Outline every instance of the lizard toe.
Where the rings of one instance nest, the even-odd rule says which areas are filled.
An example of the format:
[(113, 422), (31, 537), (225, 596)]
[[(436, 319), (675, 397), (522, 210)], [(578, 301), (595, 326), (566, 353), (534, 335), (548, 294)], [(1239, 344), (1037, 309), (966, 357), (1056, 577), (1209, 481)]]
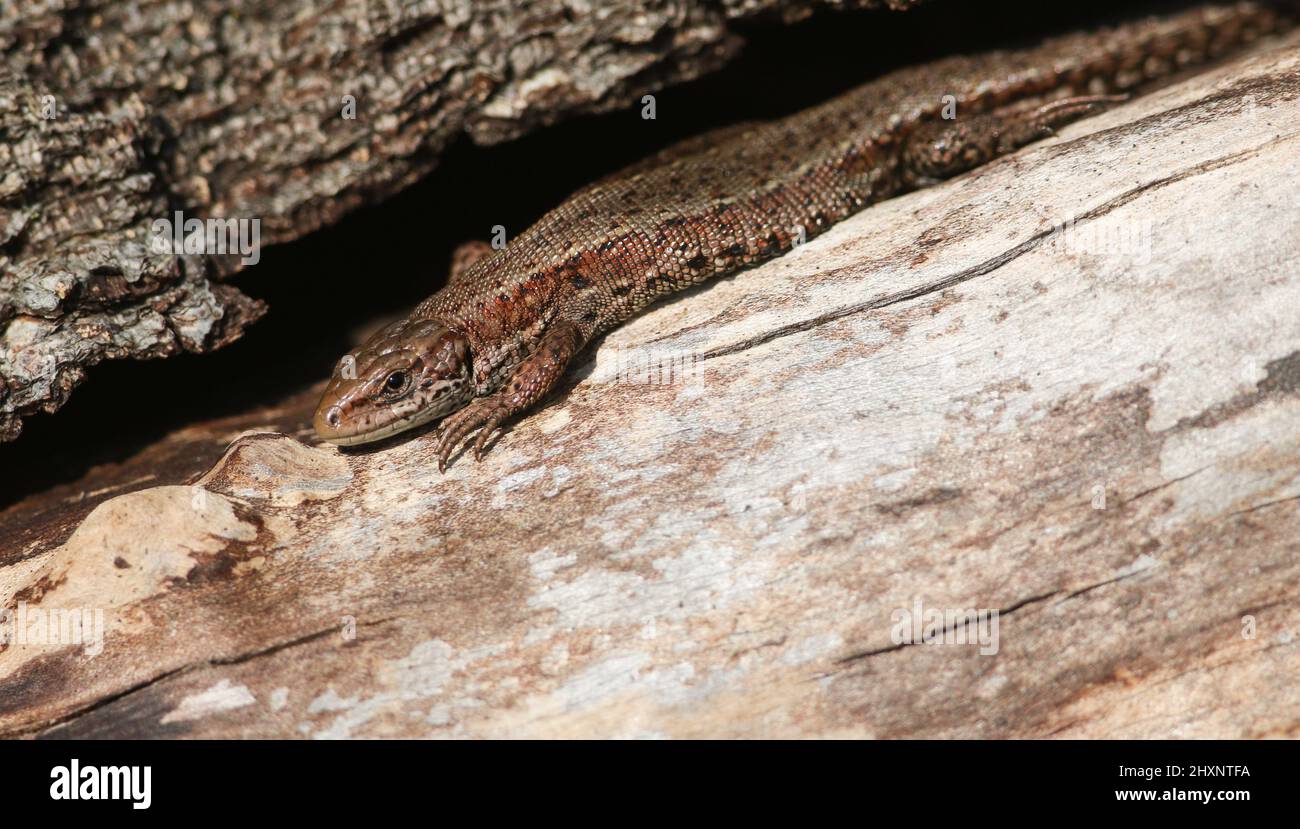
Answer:
[(481, 460), (487, 439), (508, 416), (508, 409), (499, 401), (489, 398), (482, 398), (451, 416), (444, 423), (443, 432), (438, 445), (439, 466), (440, 472), (445, 472), (446, 464), (459, 446), (477, 430), (478, 434), (473, 445), (476, 460)]
[(506, 412), (498, 411), (493, 413), (480, 430), (475, 440), (474, 449), (476, 461), (481, 461), (485, 453), (487, 444), (491, 437), (495, 435), (506, 418)]

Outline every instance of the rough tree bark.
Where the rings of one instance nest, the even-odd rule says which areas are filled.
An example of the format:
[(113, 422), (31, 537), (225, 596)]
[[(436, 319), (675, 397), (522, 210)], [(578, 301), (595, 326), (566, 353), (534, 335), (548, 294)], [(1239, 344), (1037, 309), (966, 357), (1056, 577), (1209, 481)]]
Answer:
[[(239, 257), (157, 253), (147, 246), (153, 221), (182, 209), (187, 217), (258, 219), (264, 245), (293, 239), (329, 223), (361, 204), (379, 201), (429, 172), (449, 143), (464, 132), (481, 145), (503, 141), (578, 113), (628, 106), (642, 93), (713, 70), (735, 53), (739, 41), (727, 26), (762, 13), (797, 20), (818, 6), (907, 7), (915, 0), (727, 0), (723, 2), (573, 2), (569, 0), (300, 0), (3, 0), (0, 4), (0, 394), (0, 442), (18, 437), (24, 416), (61, 407), (92, 365), (104, 359), (158, 356), (216, 348), (239, 336), (266, 309), (231, 286), (214, 281), (240, 268)], [(356, 99), (356, 118), (341, 117), (345, 94)]]
[[(0, 727), (6, 735), (374, 736), (1300, 736), (1300, 627), (1300, 272), (1300, 36), (1254, 55), (1067, 128), (1059, 136), (942, 186), (875, 206), (786, 257), (658, 308), (610, 336), (559, 399), (519, 423), (479, 465), (463, 459), (439, 477), (430, 435), (355, 454), (302, 442), (310, 400), (184, 431), (172, 444), (225, 446), (231, 429), (278, 422), (234, 440), (210, 471), (140, 483), (160, 468), (154, 455), (129, 463), (51, 508), (0, 569), (0, 607), (103, 609), (104, 650), (13, 643), (0, 651)], [(921, 608), (1000, 610), (996, 654), (968, 645), (894, 642), (896, 613)], [(693, 356), (703, 381), (660, 385), (605, 381), (619, 355)]]

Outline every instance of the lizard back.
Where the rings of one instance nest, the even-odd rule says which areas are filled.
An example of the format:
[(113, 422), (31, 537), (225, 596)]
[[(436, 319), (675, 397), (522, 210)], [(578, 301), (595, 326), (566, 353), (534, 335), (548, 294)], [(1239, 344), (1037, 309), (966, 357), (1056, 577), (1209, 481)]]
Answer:
[(579, 190), (498, 251), (473, 264), (460, 279), (422, 303), (411, 316), (438, 320), (469, 337), (477, 361), (476, 382), (489, 392), (521, 360), (556, 317), (576, 322), (586, 340), (617, 325), (660, 297), (782, 254), (801, 238), (811, 238), (863, 207), (926, 182), (908, 163), (902, 148), (919, 126), (938, 123), (944, 104), (953, 104), (960, 118), (1012, 104), (1125, 91), (1168, 75), (1283, 27), (1287, 22), (1265, 3), (1241, 2), (1139, 21), (1122, 27), (1057, 37), (1030, 49), (954, 57), (889, 73), (820, 105), (772, 122), (730, 127), (690, 139)]

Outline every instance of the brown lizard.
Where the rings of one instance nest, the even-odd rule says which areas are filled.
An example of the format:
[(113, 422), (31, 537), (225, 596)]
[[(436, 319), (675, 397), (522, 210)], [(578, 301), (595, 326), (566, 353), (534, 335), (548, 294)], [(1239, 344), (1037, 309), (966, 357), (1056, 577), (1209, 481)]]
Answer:
[[(1132, 90), (1291, 24), (1262, 1), (1204, 7), (1113, 28), (1058, 37), (1031, 49), (955, 57), (896, 71), (822, 104), (777, 121), (735, 126), (694, 138), (576, 192), (497, 252), (481, 244), (461, 253), (449, 283), (401, 321), (384, 328), (340, 362), (315, 413), (314, 428), (323, 440), (346, 445), (376, 440), (443, 418), (438, 450), (440, 471), (460, 443), (476, 433), (473, 450), (479, 459), (490, 436), (510, 418), (528, 410), (552, 390), (583, 346), (663, 296), (777, 256), (873, 202), (961, 173), (1049, 134), (1051, 129), (1123, 99)], [(958, 118), (943, 119), (945, 104), (954, 105)]]

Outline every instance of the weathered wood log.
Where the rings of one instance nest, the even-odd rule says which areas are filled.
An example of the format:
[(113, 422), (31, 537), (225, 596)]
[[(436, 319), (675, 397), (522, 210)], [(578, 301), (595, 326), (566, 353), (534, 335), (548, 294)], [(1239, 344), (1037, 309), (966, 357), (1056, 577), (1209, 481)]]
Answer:
[(798, 19), (818, 6), (907, 7), (914, 0), (739, 0), (720, 4), (697, 2), (601, 3), (599, 13), (580, 13), (564, 0), (477, 2), (210, 0), (73, 0), (66, 2), (0, 2), (0, 348), (0, 442), (18, 437), (24, 416), (61, 407), (92, 365), (104, 359), (155, 357), (216, 348), (239, 336), (266, 309), (219, 279), (241, 268), (244, 258), (210, 253), (180, 256), (151, 249), (153, 221), (181, 211), (189, 218), (227, 217), (259, 222), (262, 245), (288, 241), (332, 222), (359, 205), (381, 201), (431, 170), (444, 150), (462, 133), (481, 144), (497, 143), (579, 113), (629, 106), (642, 93), (713, 70), (735, 54), (739, 40), (729, 27), (756, 14)]
[[(0, 734), (56, 736), (969, 736), (1300, 736), (1300, 511), (1300, 202), (1300, 36), (1068, 128), (1060, 135), (952, 182), (872, 207), (786, 257), (660, 307), (610, 336), (559, 399), (518, 423), (480, 464), (463, 459), (439, 477), (431, 434), (352, 454), (303, 442), (310, 398), (240, 421), (282, 424), (235, 439), (218, 464), (186, 485), (154, 485), (119, 495), (101, 478), (83, 507), (54, 509), (0, 568), (0, 606), (33, 614), (80, 608), (103, 611), (104, 639), (97, 645), (10, 643), (0, 651)], [(914, 643), (908, 618), (946, 610), (946, 643)], [(685, 371), (664, 385), (625, 368), (653, 359)], [(116, 470), (117, 487), (135, 488), (150, 460)], [(208, 441), (237, 424), (226, 420), (173, 438)]]

